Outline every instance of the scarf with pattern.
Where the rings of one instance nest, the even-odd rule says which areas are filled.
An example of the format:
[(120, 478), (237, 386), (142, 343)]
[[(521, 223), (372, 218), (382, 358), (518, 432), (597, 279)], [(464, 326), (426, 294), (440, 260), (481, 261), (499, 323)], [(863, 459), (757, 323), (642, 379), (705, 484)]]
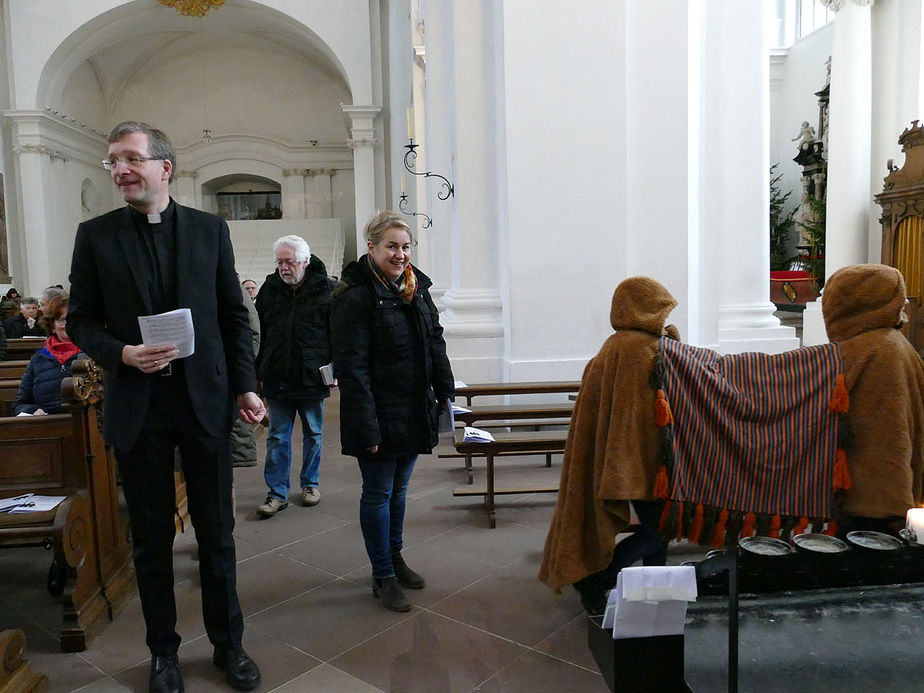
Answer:
[(412, 301), (417, 289), (417, 278), (410, 263), (408, 263), (400, 279), (396, 282), (387, 277), (376, 264), (369, 255), (366, 256), (368, 264), (379, 283), (391, 292), (400, 295), (408, 304)]

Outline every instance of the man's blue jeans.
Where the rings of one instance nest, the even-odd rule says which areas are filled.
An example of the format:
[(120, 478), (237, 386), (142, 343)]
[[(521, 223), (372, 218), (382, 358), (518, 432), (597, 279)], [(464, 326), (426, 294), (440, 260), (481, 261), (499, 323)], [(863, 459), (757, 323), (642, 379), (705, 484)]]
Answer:
[(319, 482), (322, 442), (323, 399), (291, 400), (268, 398), (269, 429), (266, 445), (266, 455), (264, 475), (269, 491), (269, 495), (280, 500), (287, 500), (290, 486), (289, 482), (291, 461), (291, 440), (296, 412), (301, 420), (303, 438), (300, 480), (301, 488), (317, 487)]
[(401, 551), (403, 544), (403, 525), (408, 483), (417, 459), (417, 455), (409, 457), (374, 460), (358, 460), (363, 481), (360, 503), (360, 522), (365, 545), (372, 566), (373, 578), (392, 578), (395, 574), (392, 562), (392, 553)]

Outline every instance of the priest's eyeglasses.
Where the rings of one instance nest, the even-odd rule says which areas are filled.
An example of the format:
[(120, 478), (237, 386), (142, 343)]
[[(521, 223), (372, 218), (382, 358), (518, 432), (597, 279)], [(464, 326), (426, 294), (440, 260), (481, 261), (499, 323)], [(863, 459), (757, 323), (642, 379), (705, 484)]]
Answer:
[(109, 159), (105, 159), (101, 162), (104, 169), (111, 172), (120, 162), (124, 164), (129, 168), (134, 169), (140, 168), (146, 162), (152, 160), (163, 160), (163, 157), (138, 156), (114, 157)]

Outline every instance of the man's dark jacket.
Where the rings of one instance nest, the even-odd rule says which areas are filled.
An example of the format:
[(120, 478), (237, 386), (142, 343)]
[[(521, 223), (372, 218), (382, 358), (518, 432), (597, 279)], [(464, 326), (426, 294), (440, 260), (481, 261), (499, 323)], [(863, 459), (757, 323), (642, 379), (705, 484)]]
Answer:
[(410, 303), (384, 286), (376, 279), (365, 257), (349, 264), (344, 270), (342, 279), (335, 289), (331, 325), (335, 375), (338, 379), (341, 399), (341, 446), (344, 454), (369, 459), (368, 448), (379, 445), (376, 458), (430, 453), (438, 441), (438, 408), (454, 395), (454, 381), (437, 309), (429, 295), (430, 279), (415, 267), (417, 291)]
[(3, 328), (8, 338), (20, 338), (28, 336), (33, 337), (43, 337), (48, 335), (37, 318), (33, 327), (29, 328), (24, 315), (21, 313), (9, 319), (3, 323)]
[(263, 384), (263, 393), (266, 397), (289, 399), (324, 398), (330, 395), (330, 387), (323, 384), (318, 368), (331, 362), (329, 323), (332, 282), (328, 276), (323, 262), (312, 254), (302, 283), (294, 290), (275, 273), (268, 275), (256, 298), (256, 307), (260, 322), (261, 344), (257, 362), (257, 377)]
[[(145, 256), (130, 209), (126, 206), (85, 222), (78, 227), (70, 276), (71, 290), (66, 329), (74, 342), (105, 370), (104, 437), (118, 449), (129, 450), (138, 439), (150, 399), (153, 379), (164, 376), (146, 374), (121, 362), (122, 347), (142, 343), (137, 317), (152, 314), (151, 299), (139, 266)], [(234, 266), (233, 252), (227, 225), (222, 218), (176, 204), (176, 284), (178, 307), (190, 308), (195, 332), (195, 353), (185, 359), (182, 370), (190, 399), (200, 424), (211, 436), (227, 436), (234, 415), (233, 396), (256, 390), (251, 332)]]

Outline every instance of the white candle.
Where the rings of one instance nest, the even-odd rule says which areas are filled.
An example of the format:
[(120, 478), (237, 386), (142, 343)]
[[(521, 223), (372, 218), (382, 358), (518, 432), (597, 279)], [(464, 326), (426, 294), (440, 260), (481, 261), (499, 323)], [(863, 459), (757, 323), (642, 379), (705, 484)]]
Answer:
[(413, 140), (415, 135), (414, 122), (414, 110), (412, 107), (407, 109), (407, 124), (408, 136), (409, 140)]
[(912, 539), (917, 543), (924, 544), (924, 508), (912, 508), (907, 511), (906, 520), (906, 527), (913, 535)]
[(405, 194), (406, 190), (406, 179), (405, 174), (401, 173), (401, 195)]

